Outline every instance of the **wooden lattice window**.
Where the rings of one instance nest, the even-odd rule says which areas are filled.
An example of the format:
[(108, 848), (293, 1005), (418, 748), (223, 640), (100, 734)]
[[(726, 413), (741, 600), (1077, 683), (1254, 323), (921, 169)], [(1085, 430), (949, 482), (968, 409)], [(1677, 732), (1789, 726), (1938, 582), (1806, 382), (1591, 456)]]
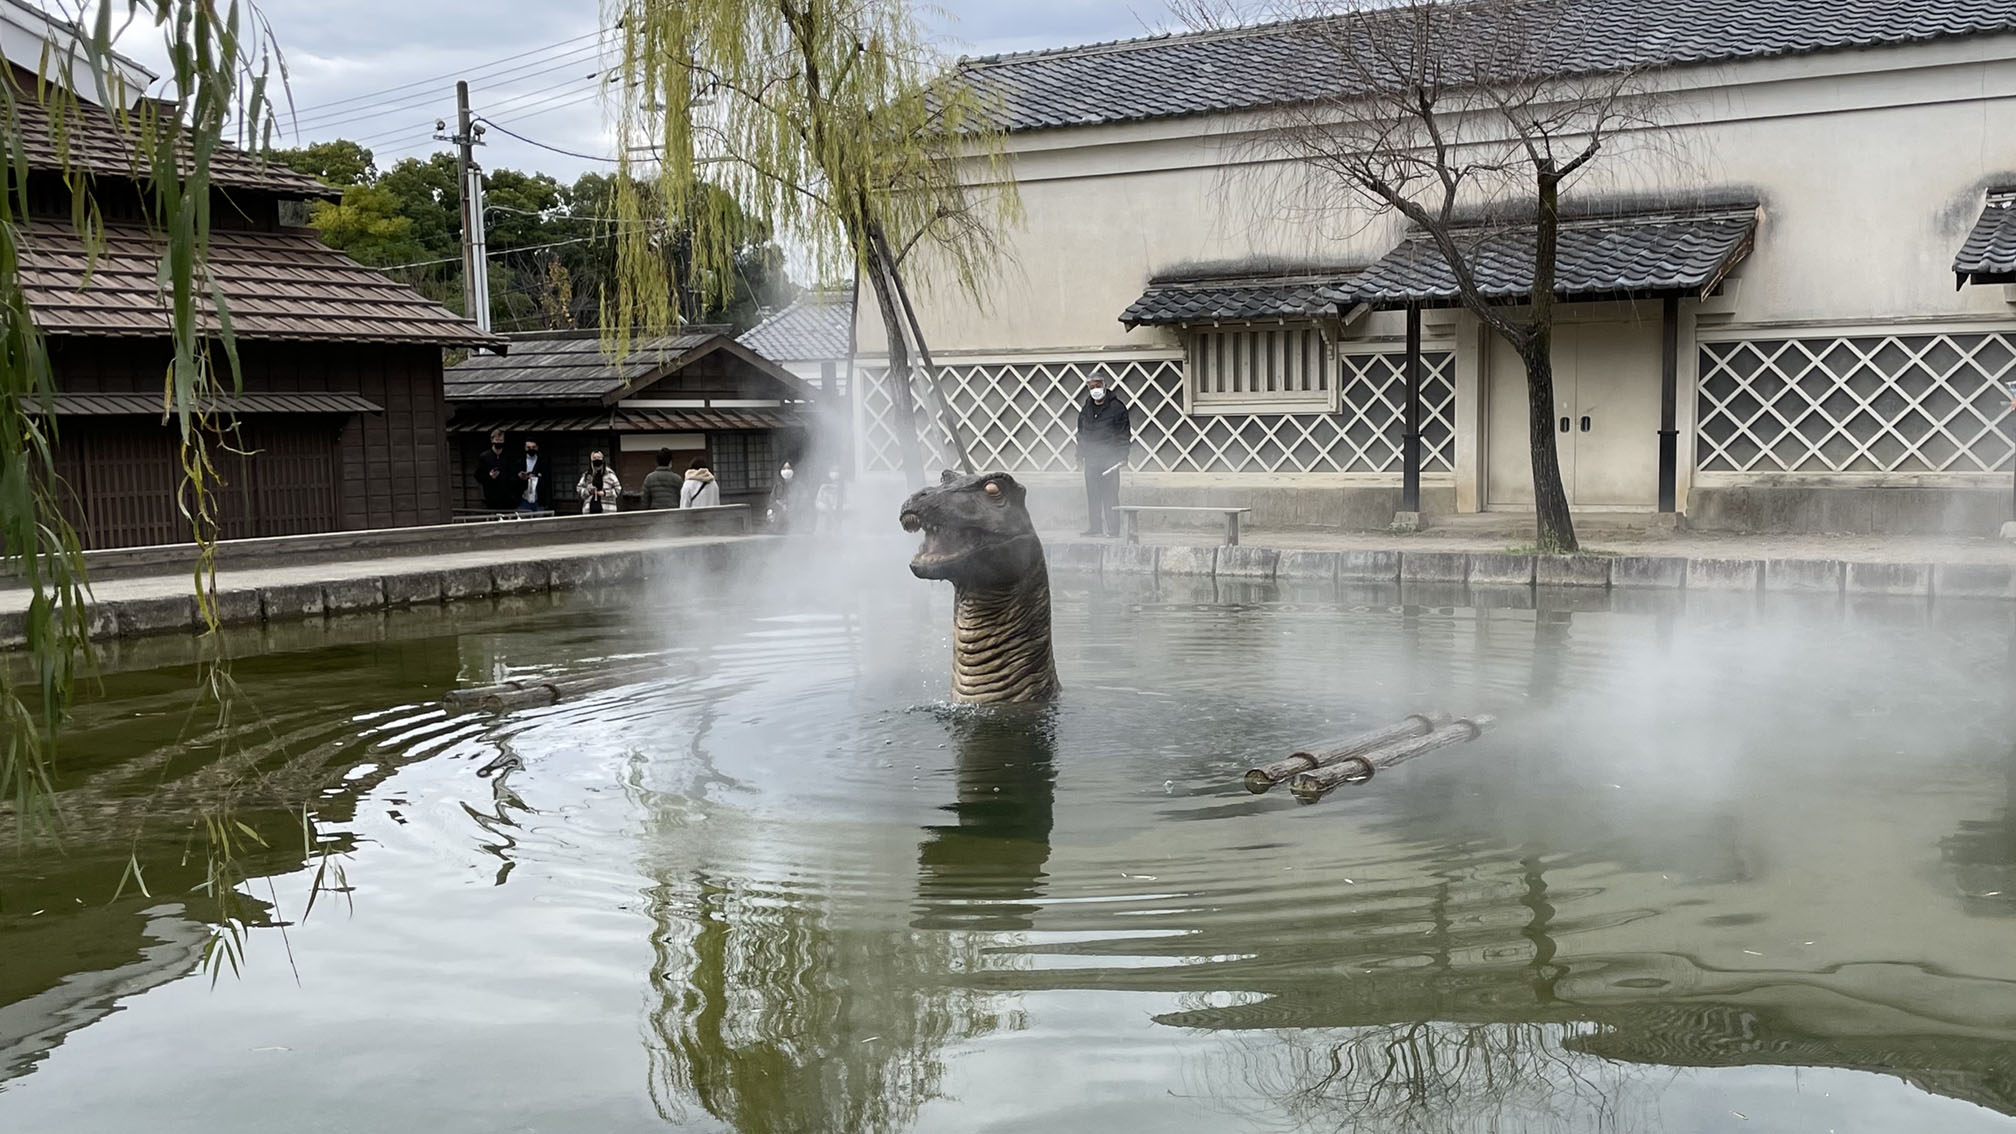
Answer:
[(1702, 472), (1855, 474), (1988, 473), (2009, 468), (2012, 445), (2002, 426), (2011, 402), (2006, 383), (2016, 378), (2016, 333), (1992, 331), (1713, 341), (1701, 343), (1696, 461)]
[(713, 435), (710, 439), (711, 460), (714, 473), (724, 493), (735, 493), (761, 491), (769, 488), (779, 466), (776, 447), (773, 437), (764, 433), (726, 433)]
[(1275, 325), (1196, 328), (1186, 336), (1186, 363), (1193, 409), (1200, 413), (1250, 412), (1256, 410), (1327, 412), (1336, 406), (1336, 385), (1329, 346), (1320, 330), (1313, 326)]

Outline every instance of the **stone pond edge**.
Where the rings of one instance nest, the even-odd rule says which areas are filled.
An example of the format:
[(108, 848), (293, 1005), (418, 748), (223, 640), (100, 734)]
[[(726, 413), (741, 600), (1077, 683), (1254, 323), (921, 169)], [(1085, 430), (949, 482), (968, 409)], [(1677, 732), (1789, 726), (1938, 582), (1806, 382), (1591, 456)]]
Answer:
[(1790, 592), (1823, 595), (2016, 600), (2016, 564), (1893, 563), (1829, 560), (1718, 558), (1669, 556), (1556, 556), (1504, 553), (1378, 550), (1319, 551), (1242, 546), (1140, 545), (1086, 541), (1060, 541), (1045, 545), (1049, 562), (1055, 569), (1116, 575), (1235, 579), (1248, 582), (1461, 584), (1476, 587), (1588, 588), (1610, 590), (1653, 588), (1743, 593)]
[[(307, 620), (340, 615), (643, 581), (681, 570), (717, 570), (733, 566), (738, 556), (755, 552), (744, 537), (653, 549), (559, 555), (476, 566), (425, 567), (323, 581), (235, 585), (228, 579), (221, 580), (216, 598), (220, 624), (227, 627)], [(95, 641), (204, 630), (193, 595), (185, 593), (131, 598), (86, 600), (87, 635)], [(0, 613), (0, 650), (21, 648), (25, 643), (22, 612)]]

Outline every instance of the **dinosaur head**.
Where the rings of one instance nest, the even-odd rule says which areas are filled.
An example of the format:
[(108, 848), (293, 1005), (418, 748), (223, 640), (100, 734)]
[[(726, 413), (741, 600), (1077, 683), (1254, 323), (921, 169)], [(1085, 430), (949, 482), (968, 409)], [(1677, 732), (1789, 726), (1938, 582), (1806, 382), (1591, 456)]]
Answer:
[(918, 578), (948, 580), (965, 587), (1002, 587), (1014, 584), (1043, 563), (1043, 551), (1025, 504), (1026, 490), (1005, 472), (961, 477), (947, 471), (938, 485), (915, 492), (902, 506), (899, 520), (906, 531), (923, 531), (924, 539), (910, 566)]

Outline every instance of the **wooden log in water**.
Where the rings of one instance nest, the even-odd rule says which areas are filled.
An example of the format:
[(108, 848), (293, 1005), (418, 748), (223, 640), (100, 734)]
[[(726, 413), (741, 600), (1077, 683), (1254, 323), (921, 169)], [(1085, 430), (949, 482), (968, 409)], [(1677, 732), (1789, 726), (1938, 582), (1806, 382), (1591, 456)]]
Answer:
[(596, 691), (633, 681), (649, 680), (669, 674), (673, 668), (669, 661), (655, 659), (612, 669), (554, 678), (524, 678), (448, 691), (443, 698), (443, 706), (451, 710), (478, 709), (492, 711), (551, 703), (561, 697)]
[(1362, 783), (1371, 779), (1375, 770), (1389, 768), (1434, 750), (1475, 739), (1496, 721), (1494, 717), (1481, 715), (1457, 719), (1436, 729), (1425, 736), (1402, 740), (1334, 764), (1294, 775), (1289, 782), (1290, 791), (1304, 803), (1315, 802), (1340, 785)]
[(1425, 736), (1455, 719), (1448, 713), (1412, 714), (1398, 724), (1328, 745), (1294, 753), (1285, 759), (1246, 771), (1243, 781), (1246, 789), (1253, 794), (1264, 793), (1276, 784), (1298, 773), (1309, 772), (1374, 750), (1395, 742)]
[(551, 685), (527, 685), (516, 689), (502, 690), (485, 695), (478, 703), (478, 707), (488, 712), (503, 712), (521, 708), (552, 704), (560, 698), (561, 692)]

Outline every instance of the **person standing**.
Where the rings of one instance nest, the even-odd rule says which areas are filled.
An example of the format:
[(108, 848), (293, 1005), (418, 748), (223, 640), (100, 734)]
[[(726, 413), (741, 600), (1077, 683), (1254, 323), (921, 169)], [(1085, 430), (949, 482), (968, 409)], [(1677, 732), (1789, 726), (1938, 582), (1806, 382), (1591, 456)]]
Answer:
[(551, 493), (549, 471), (541, 456), (537, 442), (529, 439), (524, 443), (524, 454), (515, 471), (519, 489), (515, 506), (519, 512), (535, 512), (550, 511)]
[(685, 474), (680, 503), (681, 508), (716, 507), (720, 502), (720, 491), (706, 457), (695, 457)]
[(577, 496), (582, 500), (582, 514), (615, 513), (618, 509), (622, 489), (620, 481), (615, 472), (607, 467), (604, 451), (591, 451), (589, 469), (584, 472), (577, 483)]
[(845, 507), (844, 490), (841, 469), (836, 466), (829, 468), (825, 482), (818, 487), (814, 499), (814, 531), (820, 533), (838, 531), (841, 515)]
[(506, 513), (516, 508), (521, 488), (514, 474), (513, 462), (505, 454), (505, 433), (501, 430), (490, 433), (490, 448), (480, 455), (476, 465), (475, 477), (485, 509)]
[(1119, 504), (1119, 472), (1126, 462), (1131, 441), (1131, 421), (1128, 407), (1108, 388), (1103, 377), (1095, 376), (1088, 379), (1087, 398), (1078, 415), (1077, 438), (1079, 457), (1084, 472), (1088, 506), (1088, 526), (1083, 536), (1118, 535), (1110, 510)]
[(642, 483), (642, 508), (649, 510), (678, 508), (683, 483), (681, 475), (670, 467), (674, 458), (673, 450), (662, 447), (657, 453), (657, 467), (646, 475)]
[(768, 516), (772, 527), (781, 532), (789, 529), (793, 504), (792, 486), (795, 472), (789, 461), (785, 461), (778, 471), (771, 487)]

